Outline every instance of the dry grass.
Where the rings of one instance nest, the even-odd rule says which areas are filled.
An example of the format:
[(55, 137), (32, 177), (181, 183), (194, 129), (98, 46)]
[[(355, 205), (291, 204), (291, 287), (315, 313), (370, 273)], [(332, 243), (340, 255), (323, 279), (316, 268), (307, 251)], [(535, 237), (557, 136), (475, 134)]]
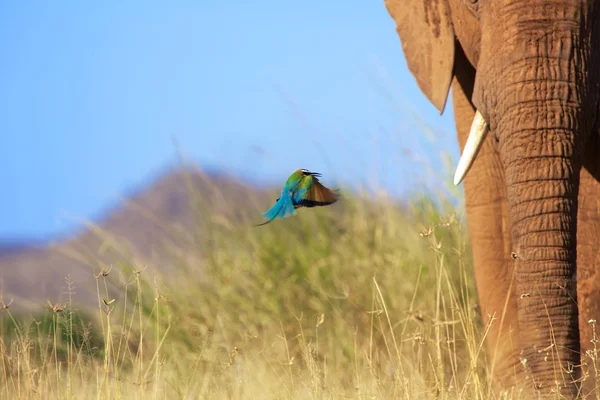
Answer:
[[(329, 399), (440, 398), (465, 399), (518, 398), (497, 392), (491, 385), (483, 343), (486, 327), (479, 322), (465, 226), (456, 210), (443, 200), (437, 206), (429, 199), (415, 199), (407, 206), (401, 206), (385, 197), (373, 200), (348, 195), (335, 207), (300, 211), (300, 215), (259, 228), (251, 226), (256, 218), (236, 222), (203, 207), (204, 199), (198, 193), (196, 203), (199, 231), (180, 234), (178, 245), (169, 245), (173, 272), (164, 277), (124, 254), (126, 262), (104, 267), (89, 278), (97, 282), (98, 307), (92, 316), (74, 308), (74, 304), (47, 304), (45, 313), (32, 317), (15, 316), (6, 306), (0, 324), (0, 397), (9, 399), (94, 398), (104, 399), (183, 398)], [(109, 286), (117, 286), (120, 296), (112, 296)]]

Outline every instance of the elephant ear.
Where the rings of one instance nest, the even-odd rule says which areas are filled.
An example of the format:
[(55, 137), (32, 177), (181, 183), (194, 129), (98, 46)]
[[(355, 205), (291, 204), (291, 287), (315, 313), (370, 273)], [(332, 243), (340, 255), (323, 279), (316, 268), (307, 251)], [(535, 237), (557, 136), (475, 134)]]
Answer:
[(409, 69), (416, 79), (418, 86), (434, 106), (443, 114), (453, 74), (455, 46), (455, 38), (452, 26), (447, 0), (384, 0), (387, 10), (396, 23), (397, 29)]

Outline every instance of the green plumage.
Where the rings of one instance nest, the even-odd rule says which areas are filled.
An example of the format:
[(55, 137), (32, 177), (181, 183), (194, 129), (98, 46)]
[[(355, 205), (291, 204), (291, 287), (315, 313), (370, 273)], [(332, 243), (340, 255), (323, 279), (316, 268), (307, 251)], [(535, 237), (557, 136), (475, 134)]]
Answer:
[(288, 177), (280, 196), (269, 210), (262, 214), (269, 220), (258, 226), (266, 224), (277, 218), (284, 218), (288, 216), (297, 214), (295, 209), (302, 207), (308, 207), (323, 206), (335, 203), (339, 197), (338, 193), (327, 188), (320, 183), (318, 177), (321, 175), (304, 169), (300, 169), (295, 171)]

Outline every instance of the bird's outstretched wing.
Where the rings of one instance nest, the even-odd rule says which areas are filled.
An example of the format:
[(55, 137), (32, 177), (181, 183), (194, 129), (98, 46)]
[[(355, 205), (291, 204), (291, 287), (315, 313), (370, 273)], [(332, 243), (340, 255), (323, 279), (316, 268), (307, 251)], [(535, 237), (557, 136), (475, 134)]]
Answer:
[(316, 177), (312, 176), (312, 181), (306, 191), (300, 199), (295, 199), (295, 205), (303, 207), (307, 207), (324, 206), (335, 203), (339, 199), (339, 194), (337, 190), (332, 190), (322, 185)]

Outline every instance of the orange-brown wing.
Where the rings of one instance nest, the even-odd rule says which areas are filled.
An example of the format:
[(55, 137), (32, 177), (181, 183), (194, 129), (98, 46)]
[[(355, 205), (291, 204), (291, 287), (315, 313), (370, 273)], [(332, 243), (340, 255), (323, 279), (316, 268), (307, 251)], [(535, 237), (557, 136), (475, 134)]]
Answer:
[(338, 192), (333, 190), (329, 189), (323, 185), (315, 178), (313, 178), (313, 182), (311, 186), (307, 192), (304, 199), (297, 205), (307, 207), (323, 206), (328, 205), (334, 203), (338, 200), (339, 196)]

